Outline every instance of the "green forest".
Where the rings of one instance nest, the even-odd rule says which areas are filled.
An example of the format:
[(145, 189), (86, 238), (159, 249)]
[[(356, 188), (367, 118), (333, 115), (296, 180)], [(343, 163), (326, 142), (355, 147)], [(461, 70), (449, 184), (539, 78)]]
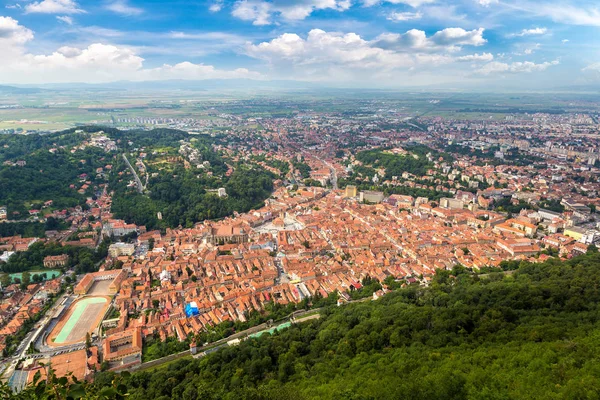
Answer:
[[(94, 384), (84, 385), (55, 380), (28, 388), (18, 398), (37, 399), (52, 391), (69, 390), (71, 384), (78, 398), (122, 398), (126, 392), (129, 399), (408, 399), (597, 399), (600, 388), (600, 365), (597, 360), (600, 347), (599, 309), (600, 295), (600, 254), (593, 247), (587, 254), (568, 261), (551, 260), (537, 264), (521, 262), (513, 274), (496, 273), (478, 275), (458, 266), (451, 271), (438, 271), (429, 287), (412, 286), (389, 293), (381, 299), (339, 307), (331, 306), (322, 310), (322, 319), (296, 325), (273, 334), (247, 340), (235, 347), (229, 347), (195, 360), (183, 359), (154, 370), (122, 375), (106, 372), (98, 374)], [(17, 398), (0, 387), (0, 398)]]
[[(77, 192), (83, 180), (95, 181), (95, 169), (108, 163), (104, 158), (105, 154), (98, 149), (89, 149), (72, 154), (64, 150), (57, 150), (54, 154), (47, 151), (37, 151), (24, 157), (25, 166), (0, 166), (0, 204), (8, 207), (9, 216), (19, 219), (29, 216), (27, 212), (28, 207), (40, 209), (45, 201), (53, 200), (53, 207), (60, 209), (72, 207), (85, 204), (85, 197), (93, 194), (91, 185), (87, 193), (81, 194)], [(75, 184), (75, 188), (70, 188), (71, 184)], [(12, 214), (16, 212), (20, 214)]]
[[(141, 225), (145, 225), (149, 229), (183, 226), (191, 227), (194, 223), (208, 219), (216, 219), (232, 215), (234, 211), (245, 212), (264, 205), (264, 200), (270, 196), (273, 187), (271, 177), (266, 171), (240, 167), (230, 176), (220, 180), (198, 177), (191, 171), (180, 168), (168, 173), (162, 173), (157, 177), (151, 179), (149, 185), (150, 195), (140, 194), (131, 189), (126, 188), (125, 182), (112, 184), (110, 188), (116, 191), (113, 197), (112, 211), (115, 217)], [(221, 198), (214, 192), (221, 185), (226, 189), (227, 197)], [(156, 217), (159, 211), (162, 215), (162, 221)]]
[(430, 162), (427, 157), (428, 153), (434, 160), (441, 157), (447, 162), (452, 161), (452, 157), (423, 145), (413, 145), (405, 148), (412, 154), (404, 155), (400, 155), (384, 152), (384, 150), (369, 150), (360, 152), (356, 155), (356, 159), (366, 165), (376, 168), (385, 168), (385, 180), (391, 180), (393, 176), (399, 177), (405, 172), (420, 176), (425, 175), (428, 169), (433, 168), (433, 162)]
[(48, 230), (62, 230), (67, 229), (69, 225), (63, 221), (52, 217), (48, 217), (45, 222), (37, 221), (39, 222), (22, 222), (0, 223), (0, 237), (5, 237), (17, 235), (20, 235), (24, 237), (43, 237)]
[[(76, 129), (69, 130), (48, 134), (9, 135), (0, 135), (0, 163), (9, 160), (15, 161), (32, 153), (38, 150), (64, 146), (68, 147), (80, 144), (82, 139), (81, 135), (74, 134)], [(96, 127), (94, 132), (98, 130)]]

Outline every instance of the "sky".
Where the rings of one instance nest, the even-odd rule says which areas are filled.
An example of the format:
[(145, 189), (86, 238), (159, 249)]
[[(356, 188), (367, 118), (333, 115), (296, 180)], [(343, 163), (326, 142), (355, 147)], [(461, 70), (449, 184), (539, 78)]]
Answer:
[(595, 0), (291, 0), (145, 0), (2, 0), (0, 11), (0, 84), (34, 84), (79, 82), (94, 83), (122, 81), (236, 79), (308, 81), (334, 87), (402, 88), (407, 87), (501, 87), (544, 88), (600, 84), (600, 3)]

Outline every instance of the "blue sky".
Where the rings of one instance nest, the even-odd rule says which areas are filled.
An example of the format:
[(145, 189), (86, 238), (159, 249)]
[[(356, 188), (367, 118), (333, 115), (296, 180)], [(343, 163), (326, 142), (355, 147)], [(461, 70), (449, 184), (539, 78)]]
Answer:
[(554, 0), (550, 1), (515, 0), (245, 0), (170, 1), (106, 0), (2, 0), (3, 8), (0, 12), (0, 49), (4, 55), (0, 70), (0, 83), (110, 82), (120, 80), (205, 79), (246, 78), (264, 80), (284, 79), (322, 82), (327, 85), (396, 88), (424, 85), (539, 88), (600, 83), (600, 5), (595, 1)]

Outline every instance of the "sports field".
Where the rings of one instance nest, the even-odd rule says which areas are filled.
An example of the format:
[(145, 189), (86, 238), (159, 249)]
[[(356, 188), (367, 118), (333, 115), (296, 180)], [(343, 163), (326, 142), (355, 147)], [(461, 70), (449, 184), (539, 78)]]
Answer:
[(92, 332), (98, 324), (104, 313), (108, 304), (108, 298), (99, 296), (97, 297), (89, 297), (81, 299), (71, 305), (69, 312), (65, 315), (54, 329), (50, 337), (53, 338), (48, 344), (53, 345), (62, 345), (83, 342), (88, 332)]

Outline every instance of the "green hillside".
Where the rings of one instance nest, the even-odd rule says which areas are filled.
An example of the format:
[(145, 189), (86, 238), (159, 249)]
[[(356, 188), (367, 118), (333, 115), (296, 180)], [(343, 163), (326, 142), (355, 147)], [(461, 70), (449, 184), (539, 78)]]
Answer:
[[(272, 336), (251, 340), (196, 361), (180, 361), (153, 373), (136, 373), (127, 381), (131, 399), (260, 399), (579, 399), (597, 398), (600, 390), (600, 339), (599, 314), (600, 254), (591, 254), (566, 262), (552, 261), (542, 264), (524, 264), (512, 275), (495, 274), (481, 278), (461, 269), (438, 273), (430, 288), (412, 287), (392, 293), (377, 301), (330, 309), (320, 321), (295, 326)], [(98, 376), (97, 385), (104, 385), (111, 376)]]

